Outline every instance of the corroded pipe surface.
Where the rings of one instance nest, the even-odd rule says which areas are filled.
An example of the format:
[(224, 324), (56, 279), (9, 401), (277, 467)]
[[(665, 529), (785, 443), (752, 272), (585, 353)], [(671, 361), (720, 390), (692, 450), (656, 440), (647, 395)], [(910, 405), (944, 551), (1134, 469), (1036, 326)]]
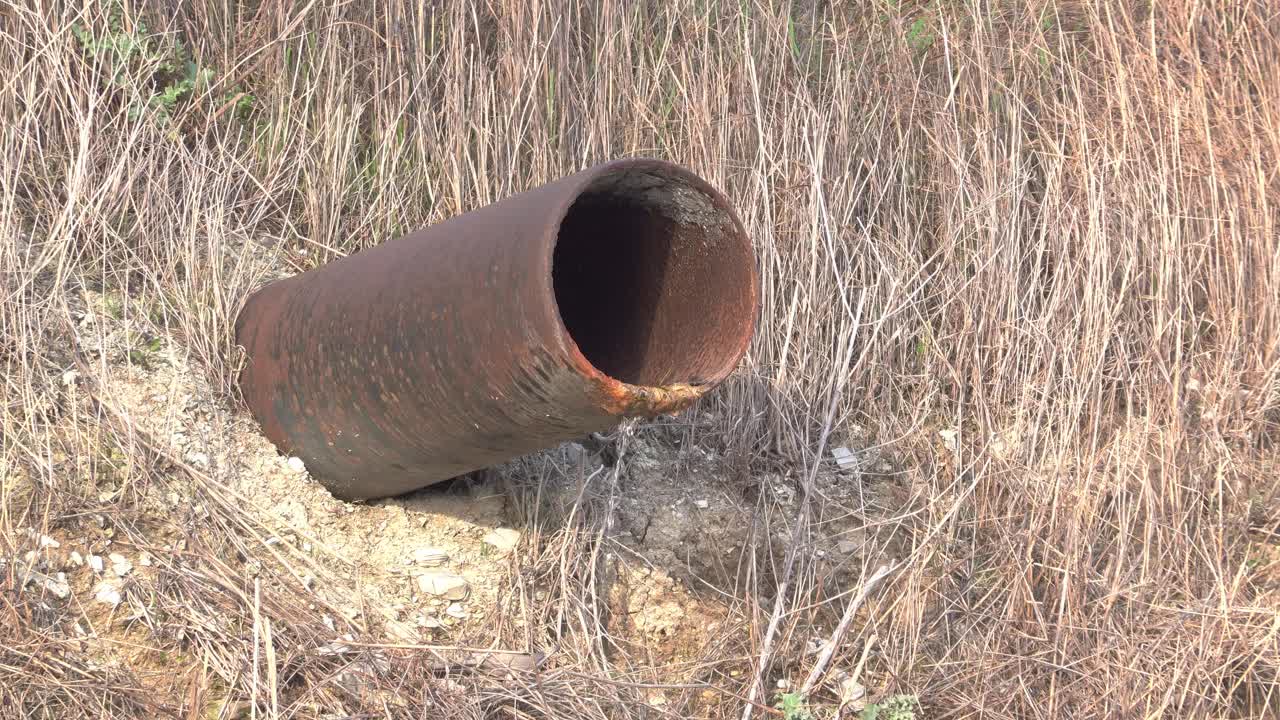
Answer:
[(650, 160), (624, 160), (603, 164), (298, 275), (269, 284), (251, 296), (237, 319), (237, 341), (249, 355), (240, 382), (244, 397), (268, 437), (284, 452), (301, 457), (316, 478), (340, 498), (361, 499), (399, 494), (610, 427), (626, 416), (652, 416), (681, 410), (725, 378), (744, 354), (754, 329), (759, 283), (751, 246), (739, 220), (722, 195), (696, 175), (676, 165)]

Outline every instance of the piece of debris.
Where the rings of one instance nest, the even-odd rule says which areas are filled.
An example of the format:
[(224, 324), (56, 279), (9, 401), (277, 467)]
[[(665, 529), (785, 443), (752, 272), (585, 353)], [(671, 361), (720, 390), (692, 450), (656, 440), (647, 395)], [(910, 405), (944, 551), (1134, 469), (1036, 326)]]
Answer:
[(44, 535), (39, 536), (39, 547), (43, 549), (46, 548), (56, 548), (60, 547), (60, 542), (50, 536)]
[(59, 572), (55, 578), (38, 572), (33, 571), (26, 579), (24, 584), (29, 583), (41, 587), (61, 599), (65, 599), (70, 593), (70, 586), (66, 579), (65, 573)]
[(418, 586), (425, 593), (450, 600), (463, 600), (469, 595), (469, 586), (466, 580), (460, 576), (448, 573), (428, 573), (418, 577)]
[(89, 567), (96, 573), (100, 573), (104, 572), (105, 566), (104, 559), (100, 556), (94, 555), (90, 555), (87, 560)]
[(456, 602), (449, 605), (445, 612), (451, 617), (458, 619), (464, 619), (468, 614), (461, 604)]
[(852, 540), (842, 540), (837, 543), (836, 548), (839, 553), (845, 555), (851, 555), (856, 553), (863, 545), (863, 543)]
[(291, 457), (287, 460), (287, 464), (290, 470), (296, 473), (303, 473), (306, 469), (304, 461), (300, 458), (295, 456), (296, 457)]
[(104, 580), (96, 585), (94, 589), (94, 598), (98, 601), (113, 607), (118, 606), (122, 600), (120, 590), (111, 580)]
[(959, 455), (959, 429), (943, 429), (938, 431), (939, 436), (943, 439), (944, 444), (951, 453), (955, 455)]
[(69, 561), (75, 566), (79, 567), (84, 565), (84, 559), (82, 555), (77, 551), (72, 551), (69, 555)]
[(704, 499), (698, 499), (693, 501), (693, 503), (697, 508), (702, 509), (708, 509), (710, 504), (708, 500)]
[(146, 552), (142, 552), (139, 557), (139, 564), (145, 567), (150, 567), (153, 563), (152, 558), (150, 554)]
[(209, 466), (209, 456), (205, 453), (197, 451), (193, 451), (186, 454), (185, 458), (187, 462), (196, 467), (202, 469), (207, 469)]
[(444, 551), (438, 548), (426, 547), (415, 549), (414, 554), (413, 561), (420, 565), (429, 566), (437, 566), (445, 564), (449, 559), (449, 555)]
[(118, 553), (111, 553), (108, 556), (112, 564), (112, 571), (116, 576), (123, 577), (129, 574), (133, 569), (132, 563), (122, 555)]
[(484, 536), (483, 542), (504, 552), (510, 552), (519, 544), (520, 536), (520, 532), (514, 529), (508, 528), (495, 528)]
[(859, 683), (855, 676), (850, 674), (843, 677), (839, 682), (838, 691), (840, 699), (840, 707), (843, 712), (850, 713), (859, 713), (866, 707), (866, 688)]
[(316, 649), (317, 654), (324, 655), (340, 655), (350, 653), (354, 649), (347, 643), (354, 642), (354, 637), (349, 634), (344, 634), (336, 640), (321, 646)]
[(419, 616), (415, 619), (415, 623), (420, 627), (431, 629), (443, 627), (442, 623), (436, 618), (424, 616)]
[(859, 463), (856, 455), (853, 451), (846, 447), (836, 447), (831, 450), (832, 456), (839, 469), (844, 472), (856, 472)]

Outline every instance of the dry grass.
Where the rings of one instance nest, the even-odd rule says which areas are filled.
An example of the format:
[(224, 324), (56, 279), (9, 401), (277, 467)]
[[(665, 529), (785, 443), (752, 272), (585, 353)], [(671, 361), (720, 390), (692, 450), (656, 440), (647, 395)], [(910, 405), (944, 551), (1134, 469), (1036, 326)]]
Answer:
[[(744, 701), (785, 667), (808, 673), (807, 627), (835, 623), (848, 599), (828, 596), (806, 554), (807, 518), (777, 517), (762, 505), (762, 522), (785, 523), (791, 544), (774, 548), (763, 530), (758, 563), (742, 573), (724, 637), (690, 667), (657, 667), (607, 635), (609, 488), (585, 494), (579, 513), (531, 541), (509, 592), (549, 621), (512, 646), (557, 645), (556, 661), (511, 680), (440, 669), (442, 651), (365, 647), (328, 656), (315, 651), (335, 634), (297, 592), (307, 557), (274, 546), (217, 483), (148, 440), (110, 403), (109, 364), (145, 364), (153, 338), (172, 339), (222, 392), (231, 394), (238, 361), (228, 328), (247, 292), (280, 267), (306, 268), (614, 156), (645, 154), (682, 162), (728, 192), (756, 242), (764, 279), (761, 329), (744, 368), (712, 402), (720, 421), (697, 432), (742, 463), (745, 484), (759, 466), (810, 467), (828, 429), (838, 441), (862, 427), (890, 460), (898, 501), (891, 524), (904, 561), (859, 613), (834, 662), (852, 668), (875, 632), (863, 680), (879, 692), (917, 693), (930, 717), (1255, 717), (1280, 704), (1280, 461), (1280, 18), (1265, 0), (797, 4), (684, 0), (668, 4), (499, 2), (413, 3), (189, 3), (174, 17), (168, 3), (23, 1), (0, 10), (0, 557), (19, 560), (41, 534), (82, 535), (110, 526), (118, 543), (186, 543), (128, 592), (140, 614), (119, 644), (141, 653), (123, 663), (73, 631), (94, 619), (88, 606), (23, 591), (19, 562), (0, 567), (0, 715), (30, 717), (470, 716), (567, 717), (743, 716)], [(170, 103), (150, 102), (184, 74), (164, 67), (183, 47), (209, 82)], [(180, 484), (199, 507), (175, 527), (150, 499)], [(148, 48), (86, 50), (77, 35), (140, 38), (146, 17)], [(353, 623), (352, 643), (380, 644), (376, 630)], [(664, 709), (646, 706), (646, 691), (667, 683)], [(172, 669), (159, 674), (144, 653), (168, 655)], [(522, 578), (560, 589), (535, 599)]]

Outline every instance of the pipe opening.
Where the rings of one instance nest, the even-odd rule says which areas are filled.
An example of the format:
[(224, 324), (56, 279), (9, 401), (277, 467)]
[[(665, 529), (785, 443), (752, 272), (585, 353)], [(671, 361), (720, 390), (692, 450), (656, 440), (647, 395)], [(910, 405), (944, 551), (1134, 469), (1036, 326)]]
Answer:
[(588, 186), (570, 208), (560, 226), (552, 267), (554, 293), (562, 321), (586, 359), (605, 375), (632, 385), (698, 384), (722, 378), (735, 364), (749, 337), (754, 322), (753, 258), (749, 243), (724, 203), (676, 173), (647, 167), (620, 169), (602, 176)]

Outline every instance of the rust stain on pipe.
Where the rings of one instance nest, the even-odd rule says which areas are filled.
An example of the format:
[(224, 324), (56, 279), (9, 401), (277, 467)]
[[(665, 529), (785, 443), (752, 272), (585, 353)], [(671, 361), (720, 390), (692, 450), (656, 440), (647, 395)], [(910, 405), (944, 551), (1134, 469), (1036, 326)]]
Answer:
[(610, 427), (628, 416), (653, 416), (682, 410), (727, 377), (745, 353), (755, 326), (759, 283), (750, 241), (723, 195), (688, 170), (665, 162), (636, 159), (606, 163), (298, 275), (269, 284), (251, 296), (237, 319), (236, 334), (249, 359), (239, 381), (249, 408), (278, 449), (303, 458), (314, 476), (340, 498), (361, 499), (399, 494)]

